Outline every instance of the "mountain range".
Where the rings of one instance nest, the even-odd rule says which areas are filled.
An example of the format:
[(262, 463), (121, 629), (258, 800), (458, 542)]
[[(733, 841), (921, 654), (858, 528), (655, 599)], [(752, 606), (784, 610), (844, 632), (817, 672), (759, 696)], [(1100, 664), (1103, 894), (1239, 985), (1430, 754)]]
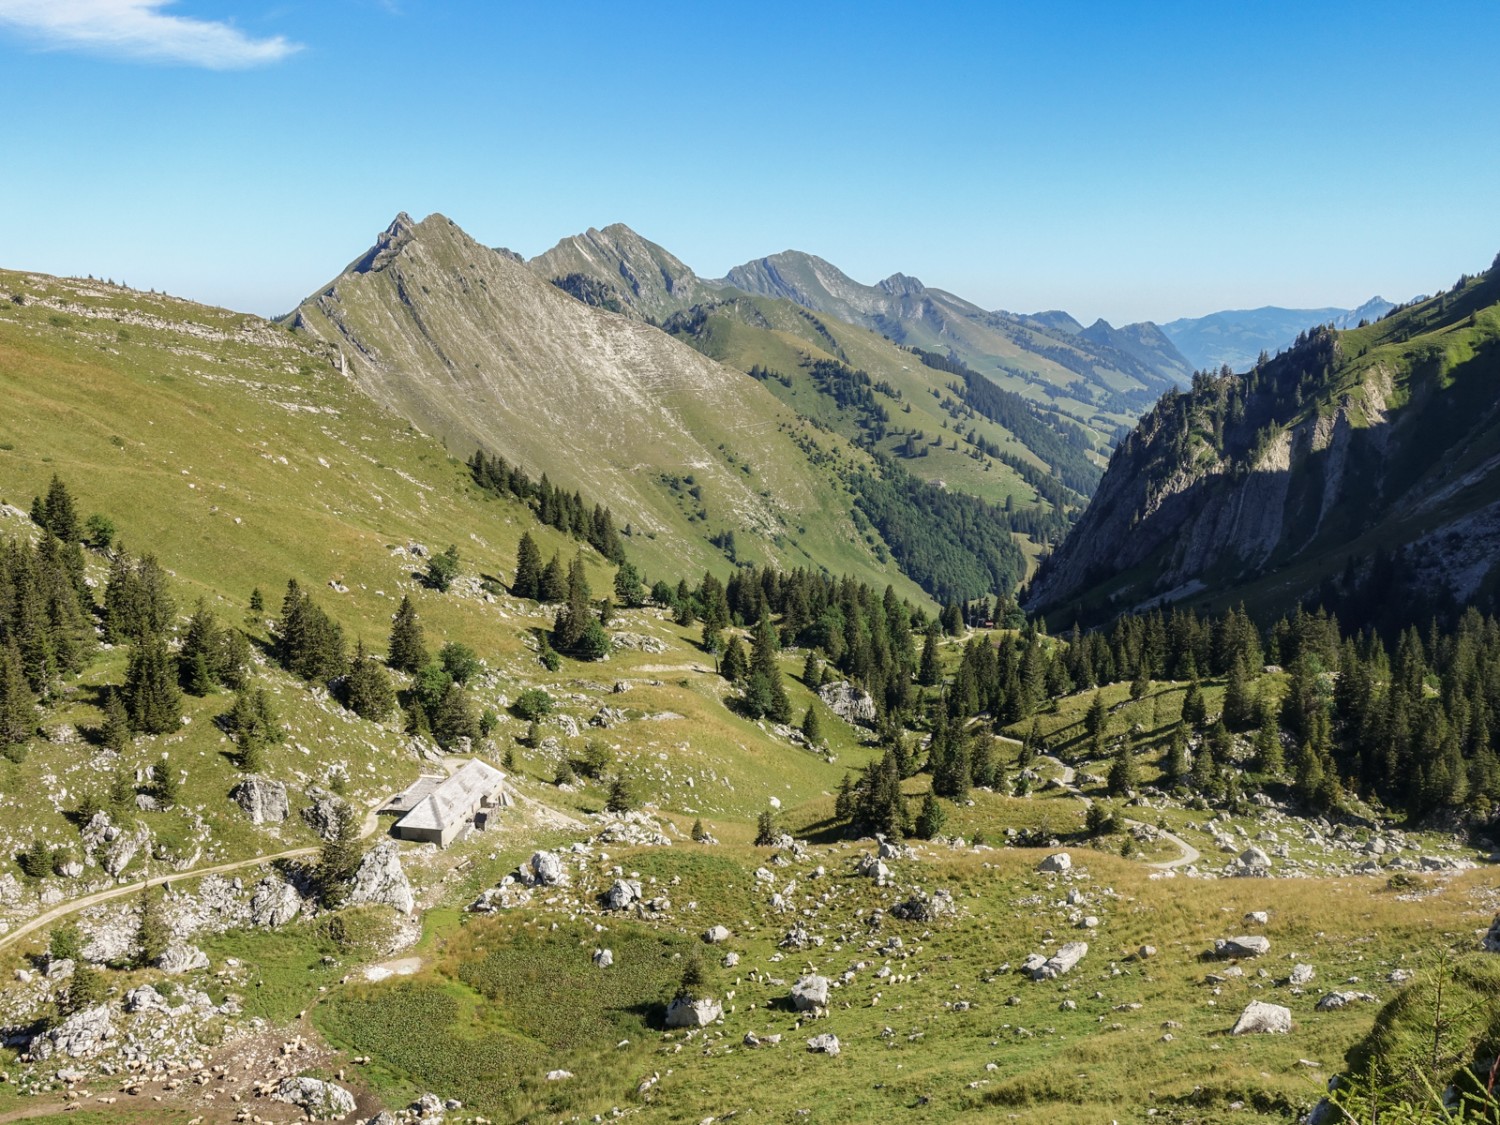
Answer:
[(1195, 318), (1182, 318), (1165, 323), (1160, 328), (1195, 370), (1217, 371), (1226, 365), (1236, 371), (1244, 371), (1264, 353), (1273, 355), (1290, 347), (1298, 333), (1318, 325), (1330, 325), (1336, 329), (1354, 328), (1364, 321), (1377, 321), (1395, 306), (1377, 295), (1354, 309), (1333, 308), (1291, 309), (1270, 306), (1254, 309), (1221, 311)]

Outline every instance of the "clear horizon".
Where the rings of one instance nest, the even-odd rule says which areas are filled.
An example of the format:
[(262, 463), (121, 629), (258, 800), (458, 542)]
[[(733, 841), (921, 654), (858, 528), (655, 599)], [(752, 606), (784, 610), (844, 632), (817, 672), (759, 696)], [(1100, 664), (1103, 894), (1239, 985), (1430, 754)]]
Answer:
[(866, 284), (900, 271), (992, 310), (1064, 309), (1083, 322), (1169, 321), (1225, 309), (1354, 307), (1376, 294), (1399, 302), (1489, 266), (1500, 243), (1490, 190), (1500, 171), (1495, 91), (1485, 85), (1500, 7), (1467, 1), (1421, 11), (1386, 3), (1269, 4), (1245, 15), (1184, 4), (1029, 6), (762, 5), (749, 12), (670, 4), (643, 13), (587, 3), (552, 12), (470, 1), (426, 11), (390, 0), (298, 0), (250, 5), (211, 0), (0, 0), (0, 88), (7, 100), (0, 267), (112, 278), (266, 316), (288, 311), (360, 254), (398, 211), (445, 213), (478, 240), (534, 256), (568, 235), (622, 221), (706, 277), (789, 247), (820, 256)]

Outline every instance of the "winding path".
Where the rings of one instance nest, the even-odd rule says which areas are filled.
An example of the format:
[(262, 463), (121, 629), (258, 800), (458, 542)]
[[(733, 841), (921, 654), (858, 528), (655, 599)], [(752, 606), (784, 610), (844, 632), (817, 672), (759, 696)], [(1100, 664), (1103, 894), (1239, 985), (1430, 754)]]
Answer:
[[(87, 908), (173, 881), (197, 878), (213, 874), (224, 874), (281, 860), (316, 854), (321, 848), (315, 845), (301, 847), (224, 863), (156, 876), (128, 884), (119, 885), (59, 904), (0, 937), (1, 950), (60, 919)], [(384, 797), (367, 811), (358, 838), (367, 839), (378, 827), (378, 808), (386, 802)]]
[[(1156, 828), (1161, 837), (1175, 844), (1180, 850), (1180, 855), (1175, 859), (1147, 863), (1146, 866), (1160, 870), (1169, 870), (1197, 863), (1201, 857), (1201, 852), (1175, 834), (1160, 828)], [(1039, 755), (1038, 759), (1052, 764), (1060, 770), (1062, 784), (1066, 787), (1072, 787), (1075, 783), (1076, 771), (1056, 757), (1049, 755)], [(1126, 819), (1125, 824), (1132, 826), (1140, 826), (1142, 822)], [(1090, 797), (1079, 795), (1086, 805), (1092, 803)]]

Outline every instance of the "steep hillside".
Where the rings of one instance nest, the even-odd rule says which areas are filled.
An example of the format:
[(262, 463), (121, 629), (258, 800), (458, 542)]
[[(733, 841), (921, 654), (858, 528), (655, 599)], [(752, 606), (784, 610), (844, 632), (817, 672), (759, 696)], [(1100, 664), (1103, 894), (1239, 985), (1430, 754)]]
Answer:
[(1369, 326), (1341, 332), (1322, 328), (1303, 336), (1291, 350), (1241, 375), (1197, 377), (1190, 392), (1167, 394), (1118, 447), (1089, 509), (1057, 553), (1045, 562), (1032, 583), (1028, 602), (1055, 622), (1093, 620), (1159, 599), (1225, 603), (1239, 599), (1276, 610), (1313, 596), (1352, 624), (1397, 625), (1466, 604), (1491, 605), (1500, 583), (1500, 554), (1500, 268), (1492, 270)]
[(823, 314), (871, 329), (899, 343), (949, 353), (1006, 388), (1039, 400), (1050, 401), (1102, 424), (1130, 422), (1157, 394), (1188, 373), (1187, 365), (1168, 348), (1150, 362), (1107, 343), (1071, 331), (1068, 323), (1051, 315), (1027, 317), (988, 311), (941, 290), (928, 288), (915, 278), (898, 273), (870, 287), (857, 282), (821, 258), (795, 251), (788, 251), (737, 266), (722, 281), (750, 293), (784, 298)]
[(1160, 329), (1196, 370), (1218, 371), (1225, 364), (1238, 372), (1254, 364), (1262, 352), (1272, 355), (1291, 346), (1298, 333), (1319, 325), (1331, 325), (1338, 329), (1355, 328), (1362, 320), (1377, 321), (1395, 306), (1377, 295), (1357, 308), (1288, 309), (1270, 306), (1255, 309), (1222, 311), (1195, 318), (1183, 318), (1163, 324)]
[(658, 321), (715, 296), (717, 288), (699, 279), (690, 268), (660, 246), (641, 237), (624, 224), (615, 224), (566, 238), (550, 250), (530, 260), (528, 266), (540, 276), (590, 304)]
[(618, 526), (629, 525), (628, 545), (652, 573), (684, 574), (727, 565), (724, 554), (708, 540), (733, 532), (740, 559), (790, 566), (813, 564), (914, 592), (879, 546), (854, 524), (841, 472), (865, 461), (841, 439), (815, 432), (754, 381), (701, 355), (645, 323), (581, 304), (514, 259), (483, 247), (439, 214), (416, 224), (402, 214), (368, 251), (288, 318), (299, 335), (337, 347), (346, 374), (378, 402), (410, 419), (462, 456), (481, 446), (611, 506)]

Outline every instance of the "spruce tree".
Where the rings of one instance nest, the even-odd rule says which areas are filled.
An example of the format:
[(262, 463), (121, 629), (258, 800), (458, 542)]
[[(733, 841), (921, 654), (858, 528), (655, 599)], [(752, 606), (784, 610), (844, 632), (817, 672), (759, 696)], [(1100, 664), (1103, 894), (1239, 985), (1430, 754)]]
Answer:
[(941, 834), (946, 822), (946, 813), (935, 793), (930, 790), (925, 796), (915, 824), (915, 834), (920, 838), (930, 840), (936, 838)]
[(104, 711), (104, 722), (100, 732), (100, 741), (105, 748), (118, 753), (124, 750), (129, 743), (131, 736), (129, 717), (119, 690), (112, 687), (107, 690)]
[(630, 811), (636, 807), (636, 799), (631, 785), (623, 775), (616, 775), (611, 782), (608, 793), (605, 806), (606, 810), (610, 812), (619, 813)]
[(778, 723), (790, 722), (791, 709), (777, 660), (777, 637), (768, 612), (763, 612), (758, 620), (753, 640), (745, 693), (745, 704), (752, 717), (767, 717)]
[(432, 588), (440, 592), (446, 593), (459, 572), (460, 566), (459, 553), (456, 544), (450, 544), (445, 550), (430, 557), (425, 575), (425, 581)]
[(818, 714), (816, 704), (810, 704), (805, 713), (801, 726), (801, 732), (810, 746), (817, 746), (821, 744), (823, 739), (820, 720)]
[(450, 683), (431, 716), (431, 728), (434, 739), (445, 749), (451, 749), (462, 739), (478, 740), (479, 734), (479, 721), (465, 688), (456, 683)]
[(517, 597), (532, 600), (539, 600), (541, 592), (543, 571), (543, 563), (539, 549), (528, 531), (523, 534), (518, 546), (517, 561), (510, 592)]
[(556, 616), (553, 633), (553, 645), (561, 652), (575, 654), (592, 617), (590, 606), (590, 590), (581, 551), (575, 557), (569, 567), (565, 603)]
[(160, 893), (148, 886), (142, 889), (137, 907), (136, 951), (136, 965), (140, 968), (150, 967), (156, 964), (166, 952), (171, 942), (171, 930), (163, 911)]
[(1262, 773), (1271, 776), (1279, 776), (1284, 772), (1285, 764), (1276, 707), (1262, 702), (1261, 711), (1261, 723), (1255, 739), (1257, 766)]
[(1163, 774), (1169, 786), (1183, 785), (1188, 779), (1190, 768), (1188, 757), (1188, 742), (1186, 724), (1179, 722), (1173, 726), (1169, 738), (1169, 743), (1163, 768)]
[(156, 735), (167, 733), (179, 725), (181, 714), (181, 698), (163, 637), (157, 634), (146, 634), (132, 647), (123, 693), (132, 731)]
[(376, 722), (381, 722), (389, 715), (397, 700), (386, 669), (367, 653), (361, 640), (357, 645), (356, 654), (345, 681), (344, 688), (347, 704), (351, 710), (361, 717)]
[(327, 909), (341, 906), (348, 893), (349, 885), (361, 861), (356, 813), (350, 805), (342, 804), (336, 806), (330, 836), (322, 846), (313, 874), (313, 884), (320, 900)]
[(44, 527), (64, 543), (75, 544), (79, 541), (81, 534), (75, 506), (69, 491), (59, 477), (55, 473), (51, 479), (44, 507)]
[(428, 661), (422, 627), (409, 597), (404, 595), (393, 620), (388, 645), (387, 663), (393, 669), (413, 674)]
[(1254, 700), (1250, 692), (1244, 659), (1236, 653), (1228, 672), (1222, 712), (1223, 720), (1231, 730), (1245, 730), (1253, 724), (1256, 718)]
[(926, 687), (934, 686), (940, 681), (941, 675), (938, 661), (939, 629), (936, 623), (930, 624), (925, 635), (918, 675), (918, 683)]
[(177, 659), (181, 686), (187, 693), (197, 696), (205, 696), (213, 690), (220, 673), (219, 660), (221, 653), (220, 631), (214, 616), (204, 599), (200, 599), (190, 620)]
[(1134, 756), (1127, 741), (1122, 740), (1115, 753), (1108, 776), (1108, 792), (1113, 797), (1126, 797), (1138, 787), (1138, 772)]
[(539, 601), (551, 603), (560, 603), (566, 600), (568, 593), (568, 578), (558, 553), (556, 551), (543, 570), (539, 586)]
[(815, 649), (809, 648), (805, 658), (801, 677), (804, 684), (816, 693), (821, 683), (822, 667)]
[(1182, 720), (1194, 729), (1204, 725), (1207, 716), (1206, 703), (1197, 676), (1193, 675), (1189, 680), (1182, 704)]
[(181, 783), (178, 771), (166, 758), (155, 764), (151, 793), (163, 808), (172, 808), (178, 803)]
[(15, 644), (11, 641), (0, 648), (0, 752), (23, 744), (30, 738), (36, 727), (35, 698), (23, 674), (21, 656)]
[(100, 1005), (108, 999), (109, 991), (107, 981), (102, 971), (92, 964), (80, 958), (76, 961), (74, 969), (59, 1003), (59, 1012), (62, 1016), (67, 1017)]
[(720, 672), (724, 679), (732, 683), (736, 683), (744, 679), (749, 669), (749, 663), (744, 646), (739, 636), (736, 634), (731, 636), (725, 648), (720, 664)]

